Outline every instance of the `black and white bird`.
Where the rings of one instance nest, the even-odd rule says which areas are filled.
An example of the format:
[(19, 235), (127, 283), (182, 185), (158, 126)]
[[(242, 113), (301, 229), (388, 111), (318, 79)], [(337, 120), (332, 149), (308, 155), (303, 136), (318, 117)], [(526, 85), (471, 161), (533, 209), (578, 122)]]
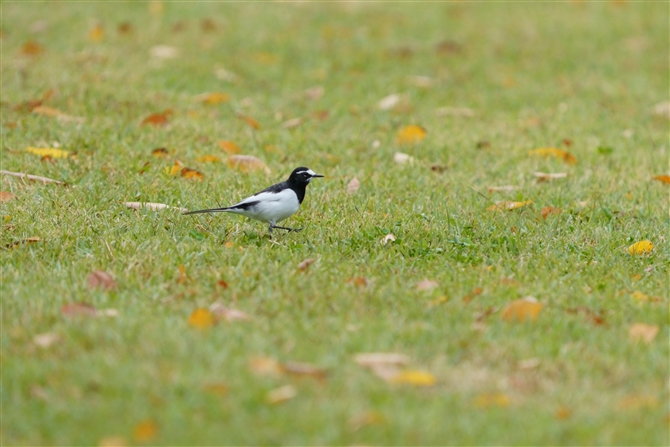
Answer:
[(271, 186), (245, 199), (234, 205), (228, 207), (190, 211), (183, 214), (213, 213), (224, 212), (238, 214), (269, 224), (268, 230), (271, 234), (274, 228), (290, 231), (300, 231), (301, 229), (277, 226), (276, 224), (297, 212), (305, 196), (307, 186), (313, 178), (325, 176), (317, 174), (307, 167), (298, 167), (292, 172), (287, 180)]

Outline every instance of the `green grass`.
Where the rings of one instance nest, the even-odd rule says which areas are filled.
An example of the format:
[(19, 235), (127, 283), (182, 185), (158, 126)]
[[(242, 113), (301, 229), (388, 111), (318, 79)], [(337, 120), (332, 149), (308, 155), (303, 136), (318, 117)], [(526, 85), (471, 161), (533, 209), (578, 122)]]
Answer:
[[(2, 189), (16, 196), (2, 204), (2, 247), (36, 235), (42, 241), (2, 251), (2, 445), (95, 445), (113, 435), (139, 445), (133, 430), (141, 421), (154, 420), (159, 432), (147, 443), (176, 445), (261, 444), (420, 445), (459, 444), (668, 445), (668, 225), (668, 186), (650, 179), (668, 170), (668, 120), (652, 113), (654, 105), (668, 100), (668, 3), (390, 4), (165, 3), (162, 15), (151, 15), (146, 3), (2, 3), (2, 169), (59, 178), (69, 186), (45, 185), (2, 176)], [(181, 216), (177, 210), (126, 210), (123, 201), (149, 201), (195, 209), (231, 203), (284, 177), (301, 164), (327, 176), (312, 183), (299, 213), (284, 223), (306, 229), (268, 239), (265, 225), (235, 216)], [(433, 387), (389, 384), (353, 362), (360, 352), (399, 352), (412, 358), (409, 368), (430, 372), (438, 380)], [(329, 370), (327, 378), (254, 375), (248, 364), (256, 356), (310, 363)], [(265, 161), (273, 173), (239, 173), (220, 163), (199, 163), (200, 155), (227, 156), (216, 145), (223, 138)], [(204, 332), (188, 326), (190, 313), (218, 301), (253, 316), (250, 321), (223, 322)], [(510, 323), (500, 317), (506, 303), (531, 295), (545, 305), (536, 322)], [(82, 125), (15, 110), (15, 105), (39, 98), (50, 88), (55, 94), (44, 104), (87, 120)], [(60, 308), (75, 301), (118, 310), (118, 317), (66, 318)], [(567, 137), (579, 164), (529, 157), (529, 149), (560, 146)], [(429, 131), (422, 143), (404, 148), (394, 142), (398, 128), (417, 123)], [(44, 162), (24, 148), (52, 146), (55, 141), (77, 157)], [(660, 326), (658, 336), (649, 344), (630, 341), (628, 331), (635, 322)], [(111, 272), (118, 286), (111, 291), (89, 289), (86, 277), (95, 269)], [(165, 174), (175, 158), (204, 174), (202, 183)], [(174, 113), (165, 129), (138, 125), (147, 115), (170, 108)], [(267, 393), (288, 383), (298, 396), (280, 405), (267, 404)], [(497, 200), (531, 200), (534, 204), (509, 213), (486, 210)], [(214, 107), (192, 100), (207, 91), (227, 92), (232, 101)], [(645, 238), (656, 246), (648, 256), (629, 257), (626, 247)], [(405, 96), (399, 110), (379, 111), (377, 101), (394, 92)], [(179, 57), (160, 61), (149, 55), (155, 44), (178, 47)], [(531, 172), (568, 172), (568, 179), (537, 184)], [(474, 117), (436, 115), (437, 107), (471, 107)], [(40, 56), (23, 57), (19, 48), (31, 39), (45, 47)], [(478, 406), (483, 395), (506, 395), (507, 405)], [(35, 335), (57, 333), (59, 341), (46, 348), (35, 345)], [(304, 89), (323, 85), (326, 94), (315, 102), (304, 98)], [(95, 43), (87, 35), (96, 22), (104, 26), (104, 40)], [(413, 166), (393, 162), (396, 150), (414, 156)], [(357, 195), (346, 195), (346, 185), (355, 175), (362, 183)], [(417, 283), (426, 278), (440, 283), (433, 291), (417, 291)], [(285, 130), (280, 123), (295, 117), (308, 118), (300, 127)], [(606, 324), (595, 325), (587, 313), (568, 310), (582, 307), (602, 316)], [(636, 290), (661, 300), (641, 304), (629, 294)], [(263, 128), (254, 131), (235, 115), (257, 118)], [(357, 427), (356, 419), (376, 413), (376, 424)], [(227, 385), (224, 397), (204, 389), (211, 383)], [(233, 82), (216, 78), (219, 67), (238, 75)], [(412, 75), (430, 76), (431, 87), (415, 86)], [(489, 186), (518, 185), (514, 192), (488, 192)], [(544, 220), (539, 213), (547, 205), (563, 211)], [(306, 257), (318, 259), (305, 273), (296, 268)], [(151, 157), (157, 146), (171, 151), (168, 159)], [(455, 42), (455, 51), (435, 51), (443, 41)], [(383, 247), (379, 241), (390, 231), (398, 240)], [(357, 276), (368, 278), (364, 288), (346, 282)], [(131, 35), (116, 32), (123, 21), (133, 26)], [(211, 17), (217, 29), (206, 31), (200, 24)], [(466, 304), (462, 299), (478, 287), (483, 291)], [(431, 163), (449, 166), (445, 173), (431, 171)], [(183, 265), (188, 279), (179, 283), (179, 266)], [(313, 119), (314, 112), (326, 110), (326, 120)]]

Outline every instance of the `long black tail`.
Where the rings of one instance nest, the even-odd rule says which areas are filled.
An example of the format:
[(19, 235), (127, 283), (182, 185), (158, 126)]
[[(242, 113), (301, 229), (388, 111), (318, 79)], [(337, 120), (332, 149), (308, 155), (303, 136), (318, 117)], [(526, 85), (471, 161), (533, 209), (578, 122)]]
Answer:
[(183, 213), (185, 215), (193, 214), (206, 213), (210, 213), (225, 212), (229, 210), (231, 208), (227, 207), (222, 208), (208, 209), (192, 211)]

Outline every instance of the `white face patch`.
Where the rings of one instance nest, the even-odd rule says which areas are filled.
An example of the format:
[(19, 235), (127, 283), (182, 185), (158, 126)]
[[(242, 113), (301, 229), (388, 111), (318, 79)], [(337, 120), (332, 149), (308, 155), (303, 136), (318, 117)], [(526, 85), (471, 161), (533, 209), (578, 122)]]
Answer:
[(306, 172), (311, 176), (312, 176), (312, 177), (316, 175), (315, 172), (314, 172), (310, 169), (309, 168)]

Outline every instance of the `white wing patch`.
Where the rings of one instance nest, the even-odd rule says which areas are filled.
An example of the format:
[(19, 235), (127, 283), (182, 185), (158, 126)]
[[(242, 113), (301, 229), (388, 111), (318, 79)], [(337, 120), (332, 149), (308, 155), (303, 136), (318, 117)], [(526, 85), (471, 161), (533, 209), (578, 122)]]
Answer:
[(277, 193), (265, 192), (246, 198), (234, 206), (257, 202), (259, 202), (246, 209), (230, 209), (228, 212), (239, 214), (264, 222), (272, 222), (277, 223), (289, 217), (299, 210), (300, 204), (295, 193), (290, 188)]

